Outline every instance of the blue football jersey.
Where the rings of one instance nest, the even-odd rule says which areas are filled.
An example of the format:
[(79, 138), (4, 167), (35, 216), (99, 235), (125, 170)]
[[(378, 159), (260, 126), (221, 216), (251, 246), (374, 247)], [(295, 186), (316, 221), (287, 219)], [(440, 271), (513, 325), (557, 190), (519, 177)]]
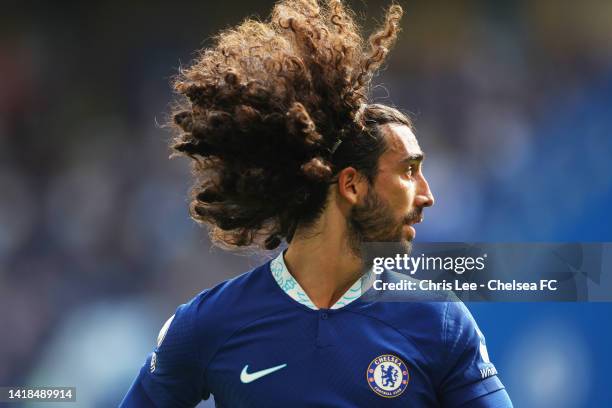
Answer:
[(212, 394), (217, 407), (449, 407), (508, 408), (512, 405), (486, 350), (484, 337), (464, 304), (459, 301), (386, 302), (369, 299), (361, 294), (362, 282), (357, 281), (331, 309), (318, 309), (288, 271), (281, 254), (276, 259), (238, 277), (204, 291), (177, 309), (175, 315), (166, 322), (158, 338), (157, 346), (148, 358), (121, 404), (121, 407), (193, 407)]

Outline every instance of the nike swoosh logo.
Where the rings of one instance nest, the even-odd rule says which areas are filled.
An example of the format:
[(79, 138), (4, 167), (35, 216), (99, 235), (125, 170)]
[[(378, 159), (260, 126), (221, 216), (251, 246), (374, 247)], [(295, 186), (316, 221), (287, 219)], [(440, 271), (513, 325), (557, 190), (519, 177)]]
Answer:
[(247, 384), (286, 367), (287, 363), (252, 373), (247, 372), (249, 366), (245, 365), (240, 375), (240, 379), (242, 383)]

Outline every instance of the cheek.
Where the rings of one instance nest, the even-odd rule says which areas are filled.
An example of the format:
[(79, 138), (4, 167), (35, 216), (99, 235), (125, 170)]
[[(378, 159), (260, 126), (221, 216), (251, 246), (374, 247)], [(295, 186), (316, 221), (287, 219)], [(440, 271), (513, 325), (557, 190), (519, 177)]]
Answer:
[(379, 183), (383, 191), (378, 191), (379, 194), (386, 199), (393, 209), (401, 215), (404, 214), (411, 209), (415, 194), (415, 183), (398, 176), (394, 177), (388, 177)]
[(400, 181), (397, 186), (397, 195), (398, 199), (401, 203), (402, 209), (411, 209), (412, 205), (415, 195), (415, 183), (404, 179), (400, 178)]

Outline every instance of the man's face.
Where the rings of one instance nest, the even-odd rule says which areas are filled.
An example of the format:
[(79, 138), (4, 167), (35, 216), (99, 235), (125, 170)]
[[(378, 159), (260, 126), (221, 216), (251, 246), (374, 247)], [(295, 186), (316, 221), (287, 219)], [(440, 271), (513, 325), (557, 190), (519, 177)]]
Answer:
[(363, 202), (353, 208), (349, 221), (352, 232), (358, 235), (358, 240), (362, 242), (400, 242), (408, 248), (416, 233), (412, 225), (421, 221), (423, 208), (433, 205), (434, 199), (427, 182), (422, 172), (423, 153), (419, 146), (414, 134), (409, 127), (401, 124), (390, 124), (383, 127), (388, 148), (381, 156), (378, 163), (378, 172), (373, 187), (369, 191)]

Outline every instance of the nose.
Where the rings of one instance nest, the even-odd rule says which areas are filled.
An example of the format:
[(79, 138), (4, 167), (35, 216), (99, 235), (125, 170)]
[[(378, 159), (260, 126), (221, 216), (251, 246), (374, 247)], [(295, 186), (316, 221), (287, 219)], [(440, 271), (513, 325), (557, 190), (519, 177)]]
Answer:
[(418, 187), (417, 193), (415, 197), (415, 206), (423, 208), (426, 207), (430, 207), (434, 205), (435, 199), (431, 191), (428, 183), (424, 176), (422, 176)]

